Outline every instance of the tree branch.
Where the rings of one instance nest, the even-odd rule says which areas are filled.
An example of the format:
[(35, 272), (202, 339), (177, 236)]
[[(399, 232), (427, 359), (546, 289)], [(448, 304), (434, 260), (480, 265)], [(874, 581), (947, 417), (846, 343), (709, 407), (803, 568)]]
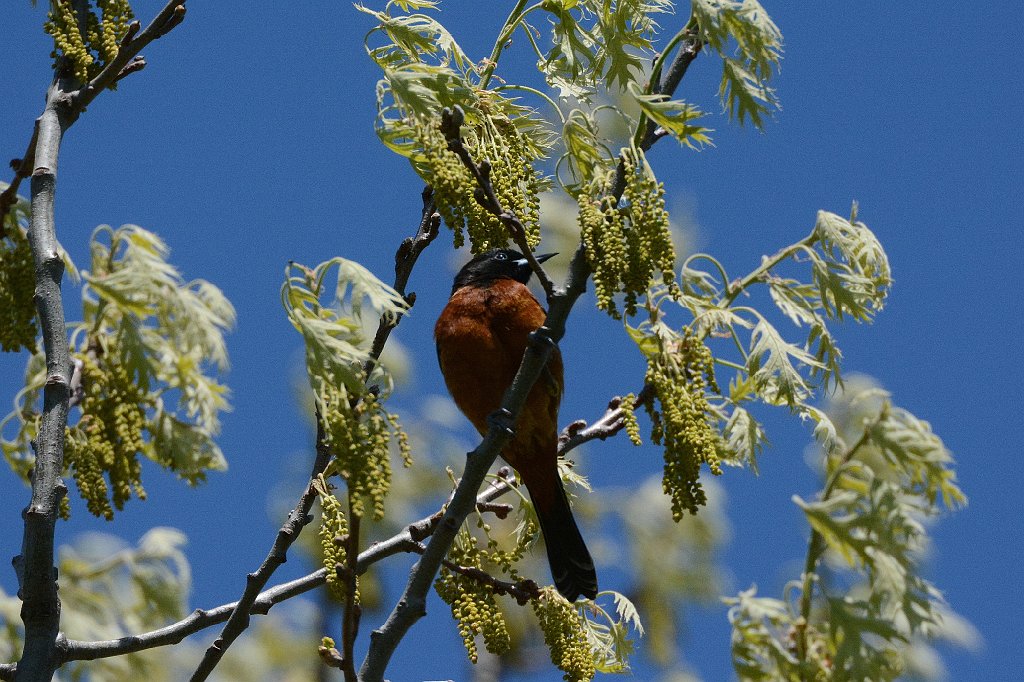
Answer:
[(246, 588), (229, 617), (220, 635), (206, 651), (198, 667), (191, 677), (192, 682), (198, 682), (207, 678), (220, 661), (228, 648), (249, 625), (249, 616), (256, 599), (277, 568), (287, 561), (287, 552), (302, 530), (311, 520), (310, 511), (318, 493), (311, 482), (327, 468), (331, 453), (325, 444), (325, 434), (318, 413), (317, 452), (313, 465), (310, 480), (295, 506), (290, 512), (284, 525), (280, 528), (270, 551), (258, 569), (247, 575)]
[[(561, 455), (587, 442), (594, 440), (604, 440), (615, 435), (625, 427), (624, 412), (621, 406), (623, 398), (616, 396), (609, 401), (605, 414), (591, 425), (582, 420), (578, 420), (565, 427), (559, 436), (559, 454)], [(654, 390), (652, 384), (645, 384), (643, 388), (633, 401), (633, 410), (638, 409), (652, 398)]]
[[(71, 661), (107, 658), (178, 643), (188, 636), (214, 625), (226, 622), (239, 607), (239, 601), (208, 609), (197, 609), (183, 620), (147, 633), (111, 640), (87, 642), (75, 640), (62, 640), (59, 649), (61, 664)], [(440, 512), (411, 523), (391, 538), (374, 543), (359, 555), (355, 567), (355, 574), (361, 575), (377, 562), (396, 554), (417, 551), (420, 541), (430, 535), (441, 519)], [(262, 592), (252, 601), (248, 614), (265, 615), (277, 604), (326, 584), (327, 570), (322, 568), (303, 577), (273, 587)], [(501, 476), (478, 496), (477, 503), (482, 510), (493, 510), (494, 500), (510, 490), (513, 484)], [(0, 665), (0, 679), (4, 679), (5, 666)], [(13, 663), (9, 668), (13, 672)]]
[[(406, 288), (412, 271), (421, 253), (438, 235), (441, 217), (436, 211), (432, 188), (428, 186), (422, 191), (423, 207), (420, 224), (415, 235), (404, 240), (395, 254), (395, 278), (393, 288), (402, 295), (411, 309), (415, 302), (415, 292), (406, 293)], [(391, 333), (401, 321), (401, 317), (381, 317), (371, 348), (370, 358), (364, 366), (364, 372), (368, 377), (373, 365), (379, 358)]]
[[(65, 129), (75, 122), (79, 116), (98, 95), (124, 77), (145, 67), (145, 60), (141, 57), (136, 58), (139, 52), (151, 42), (165, 35), (182, 21), (185, 15), (185, 0), (171, 0), (140, 34), (139, 30), (140, 24), (136, 21), (131, 24), (121, 43), (118, 55), (102, 69), (100, 73), (88, 83), (84, 85), (69, 80), (64, 92), (68, 98), (67, 111), (68, 120)], [(22, 179), (29, 176), (35, 163), (38, 129), (37, 125), (25, 153), (17, 165), (12, 162), (15, 172), (12, 182), (0, 195), (0, 220), (17, 200), (17, 191)]]
[[(191, 678), (192, 682), (204, 681), (219, 663), (227, 649), (248, 626), (251, 607), (260, 592), (280, 565), (286, 562), (288, 549), (311, 519), (309, 514), (317, 494), (313, 482), (327, 467), (332, 456), (326, 444), (322, 420), (318, 411), (316, 418), (317, 428), (317, 454), (307, 486), (297, 504), (280, 530), (270, 552), (257, 571), (248, 575), (246, 588), (217, 640), (208, 648), (201, 662)], [(405, 297), (410, 308), (416, 300), (413, 294), (405, 295), (405, 288), (418, 257), (437, 235), (441, 217), (435, 212), (431, 192), (428, 187), (423, 193), (424, 205), (420, 223), (415, 235), (403, 241), (396, 254), (396, 272), (394, 288)], [(368, 376), (371, 368), (378, 361), (391, 332), (401, 319), (382, 316), (365, 368)], [(352, 646), (357, 630), (358, 617), (354, 611), (359, 607), (353, 602), (346, 610), (344, 631), (352, 641), (345, 641), (346, 648)], [(357, 556), (358, 535), (357, 531), (350, 539), (349, 555)], [(352, 517), (352, 523), (357, 523), (356, 517)]]
[(36, 457), (31, 478), (32, 490), (30, 503), (23, 513), (24, 523), (22, 554), (14, 559), (23, 604), (21, 614), (25, 627), (25, 643), (16, 675), (17, 680), (50, 680), (57, 666), (56, 641), (59, 629), (60, 607), (54, 562), (54, 535), (59, 504), (67, 490), (61, 478), (63, 471), (64, 438), (69, 408), (71, 369), (61, 290), (64, 266), (56, 236), (54, 209), (57, 163), (63, 135), (74, 119), (68, 105), (68, 89), (75, 84), (69, 75), (59, 71), (48, 90), (45, 108), (35, 125), (34, 168), (31, 175), (31, 218), (28, 236), (36, 268), (35, 302), (41, 327), (47, 370), (38, 434), (33, 445)]
[[(383, 682), (385, 670), (398, 644), (415, 622), (425, 615), (426, 596), (447, 552), (464, 520), (475, 506), (476, 493), (501, 449), (511, 439), (513, 427), (529, 392), (539, 377), (557, 343), (564, 335), (566, 322), (573, 306), (585, 290), (591, 272), (587, 259), (582, 241), (571, 259), (565, 287), (548, 291), (549, 308), (544, 325), (532, 334), (516, 376), (503, 398), (501, 409), (489, 419), (490, 426), (480, 445), (468, 455), (464, 473), (453, 498), (419, 561), (413, 566), (404, 592), (382, 627), (372, 632), (370, 647), (360, 670), (360, 681), (365, 682)], [(610, 194), (619, 200), (625, 188), (625, 158), (620, 157), (615, 179)], [(676, 63), (685, 60), (688, 66), (694, 57), (681, 50), (670, 68), (670, 73), (678, 69)], [(678, 85), (677, 81), (665, 92), (669, 96)], [(645, 150), (660, 138), (655, 138), (644, 146)]]

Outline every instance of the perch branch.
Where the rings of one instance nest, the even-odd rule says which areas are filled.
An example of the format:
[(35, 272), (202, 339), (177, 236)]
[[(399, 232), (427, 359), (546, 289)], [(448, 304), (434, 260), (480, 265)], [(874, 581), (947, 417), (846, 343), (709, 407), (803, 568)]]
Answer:
[[(532, 334), (516, 377), (504, 396), (500, 410), (489, 419), (490, 426), (479, 446), (468, 455), (464, 473), (453, 498), (419, 561), (413, 566), (404, 592), (383, 625), (371, 634), (370, 647), (360, 670), (360, 681), (365, 682), (383, 682), (386, 668), (401, 639), (425, 613), (426, 595), (462, 522), (475, 506), (476, 493), (501, 449), (511, 439), (513, 427), (529, 392), (543, 370), (556, 344), (564, 335), (566, 322), (573, 306), (585, 290), (591, 271), (582, 242), (571, 259), (565, 287), (557, 289), (545, 287), (548, 297), (549, 308), (544, 325)], [(625, 188), (625, 158), (620, 158), (610, 194), (619, 200)], [(669, 69), (671, 74), (680, 60), (692, 62), (693, 58), (681, 51)], [(669, 96), (678, 85), (678, 81), (665, 91)], [(660, 137), (645, 145), (645, 150)]]

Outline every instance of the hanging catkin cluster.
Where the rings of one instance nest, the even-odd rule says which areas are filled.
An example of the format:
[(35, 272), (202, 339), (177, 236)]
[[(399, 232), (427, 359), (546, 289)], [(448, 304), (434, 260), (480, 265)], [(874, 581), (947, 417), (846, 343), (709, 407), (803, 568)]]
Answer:
[[(508, 245), (510, 235), (498, 217), (483, 208), (474, 196), (478, 186), (475, 179), (456, 154), (449, 149), (437, 119), (420, 118), (413, 123), (414, 136), (424, 155), (419, 170), (423, 178), (432, 186), (437, 207), (445, 222), (453, 230), (455, 246), (462, 247), (468, 232), (473, 254)], [(537, 155), (512, 123), (503, 117), (485, 117), (479, 125), (463, 127), (463, 142), (475, 162), (487, 161), (491, 164), (490, 181), (503, 209), (514, 214), (525, 228), (527, 241), (532, 248), (539, 243), (539, 194), (541, 190), (541, 177), (532, 165)]]
[(130, 372), (109, 355), (98, 361), (88, 354), (77, 354), (76, 358), (82, 362), (82, 384), (83, 394), (80, 404), (82, 416), (77, 425), (66, 430), (65, 466), (72, 474), (79, 492), (91, 514), (113, 520), (113, 508), (120, 510), (133, 493), (141, 500), (147, 496), (141, 484), (141, 466), (137, 457), (145, 446), (143, 431), (146, 422), (143, 405), (146, 395), (139, 389)]
[[(658, 401), (647, 402), (647, 409), (652, 421), (652, 439), (656, 444), (663, 445), (665, 464), (662, 488), (671, 498), (673, 520), (679, 521), (685, 511), (694, 514), (707, 501), (699, 479), (700, 464), (707, 464), (713, 474), (720, 475), (719, 448), (720, 437), (709, 421), (709, 409), (706, 390), (718, 391), (713, 372), (713, 359), (709, 349), (695, 335), (687, 334), (677, 341), (663, 341), (662, 352), (650, 358), (645, 379), (654, 389)], [(675, 347), (663, 347), (670, 343)]]
[(545, 588), (538, 599), (532, 601), (533, 610), (538, 619), (545, 643), (549, 649), (552, 662), (563, 672), (563, 679), (569, 682), (581, 682), (591, 680), (595, 674), (595, 665), (583, 623), (583, 617), (573, 605), (551, 588)]
[[(349, 533), (348, 524), (341, 503), (331, 491), (329, 486), (322, 474), (314, 484), (320, 496), (321, 510), (321, 522), (319, 530), (319, 536), (323, 557), (323, 564), (326, 570), (326, 582), (328, 593), (340, 602), (345, 597), (346, 585), (339, 577), (336, 569), (337, 565), (345, 565), (347, 557), (344, 543), (339, 541)], [(358, 591), (355, 599), (358, 603)]]
[(115, 59), (119, 51), (119, 44), (134, 16), (129, 0), (94, 0), (84, 3), (87, 8), (84, 36), (75, 11), (73, 0), (53, 0), (45, 29), (54, 39), (54, 56), (63, 55), (71, 62), (75, 78), (84, 83), (96, 75), (104, 65)]
[(655, 273), (660, 271), (662, 280), (673, 292), (677, 289), (674, 280), (675, 253), (671, 238), (669, 217), (665, 207), (663, 186), (655, 178), (642, 153), (637, 150), (623, 149), (626, 184), (621, 203), (606, 194), (607, 178), (593, 186), (593, 191), (581, 193), (578, 197), (579, 209), (578, 218), (582, 239), (593, 275), (598, 306), (617, 319), (621, 315), (613, 298), (619, 293), (624, 294), (624, 311), (626, 315), (635, 315), (638, 298), (646, 293), (652, 284)]
[[(479, 658), (475, 638), (482, 635), (487, 652), (499, 655), (507, 653), (511, 647), (511, 639), (504, 616), (497, 604), (493, 588), (484, 582), (456, 572), (443, 565), (435, 582), (436, 593), (451, 607), (452, 614), (458, 623), (459, 631), (470, 660), (475, 664)], [(487, 554), (479, 548), (477, 539), (463, 528), (448, 553), (449, 562), (465, 568), (481, 569)]]
[(4, 237), (0, 239), (0, 348), (5, 352), (13, 352), (23, 349), (34, 350), (37, 331), (33, 296), (35, 283), (33, 258), (27, 237), (10, 214), (5, 219)]
[(347, 393), (332, 382), (323, 382), (321, 396), (322, 418), (327, 444), (335, 456), (335, 470), (346, 482), (352, 501), (351, 514), (364, 516), (364, 498), (370, 502), (374, 519), (380, 520), (384, 514), (384, 499), (390, 489), (392, 473), (389, 447), (393, 434), (396, 438), (399, 451), (405, 465), (411, 465), (410, 446), (396, 415), (387, 412), (378, 398), (369, 391), (353, 404)]

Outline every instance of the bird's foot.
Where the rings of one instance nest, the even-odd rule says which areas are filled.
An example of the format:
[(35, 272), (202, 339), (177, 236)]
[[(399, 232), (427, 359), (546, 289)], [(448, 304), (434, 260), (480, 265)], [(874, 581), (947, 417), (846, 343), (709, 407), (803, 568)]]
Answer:
[(512, 413), (506, 409), (502, 408), (489, 414), (487, 420), (489, 427), (497, 429), (506, 433), (510, 436), (514, 434)]
[(540, 346), (558, 347), (556, 343), (551, 336), (551, 330), (544, 326), (542, 326), (528, 335), (531, 342)]

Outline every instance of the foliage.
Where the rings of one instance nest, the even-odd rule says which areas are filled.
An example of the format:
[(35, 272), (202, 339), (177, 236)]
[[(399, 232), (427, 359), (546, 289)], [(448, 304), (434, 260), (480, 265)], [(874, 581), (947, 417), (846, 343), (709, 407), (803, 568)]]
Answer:
[[(778, 68), (781, 57), (782, 34), (757, 0), (693, 0), (691, 12), (703, 42), (716, 51), (722, 60), (723, 70), (719, 94), (731, 117), (737, 118), (741, 124), (748, 116), (755, 127), (762, 128), (765, 115), (779, 106), (775, 93), (768, 83)], [(735, 44), (735, 54), (730, 48)]]
[[(374, 518), (379, 519), (384, 515), (384, 501), (391, 484), (390, 444), (394, 435), (405, 466), (411, 465), (409, 444), (396, 416), (383, 409), (383, 401), (391, 389), (391, 378), (371, 354), (370, 343), (363, 335), (361, 322), (364, 306), (369, 304), (375, 316), (394, 319), (406, 309), (408, 303), (395, 291), (358, 264), (338, 257), (310, 269), (295, 263), (289, 265), (282, 291), (282, 300), (292, 325), (304, 336), (307, 374), (316, 399), (319, 418), (324, 434), (323, 442), (333, 453), (333, 461), (326, 475), (337, 474), (346, 481), (351, 515), (364, 515), (364, 499), (369, 500)], [(337, 273), (333, 296), (325, 305), (327, 274), (337, 266)]]
[[(628, 530), (636, 571), (637, 605), (616, 591), (573, 604), (524, 576), (539, 532), (529, 502), (521, 498), (516, 527), (495, 531), (479, 510), (475, 530), (463, 525), (433, 586), (451, 609), (471, 662), (479, 660), (478, 639), (490, 653), (505, 656), (516, 648), (524, 606), (529, 602), (552, 661), (568, 680), (590, 680), (599, 672), (627, 671), (644, 610), (658, 661), (678, 665), (674, 639), (683, 598), (709, 599), (720, 590), (712, 556), (725, 534), (721, 507), (708, 499), (702, 468), (722, 475), (722, 464), (756, 467), (767, 440), (753, 404), (780, 407), (813, 423), (826, 483), (815, 501), (794, 498), (812, 528), (805, 571), (781, 599), (758, 596), (752, 587), (729, 600), (735, 669), (742, 680), (891, 680), (910, 668), (913, 653), (943, 633), (953, 614), (920, 571), (928, 520), (964, 503), (949, 453), (930, 427), (874, 389), (847, 393), (823, 410), (815, 399), (844, 386), (832, 324), (845, 319), (868, 323), (883, 308), (892, 280), (886, 253), (853, 208), (849, 218), (819, 210), (811, 234), (767, 257), (745, 276), (733, 280), (712, 254), (692, 254), (679, 265), (672, 241), (664, 190), (645, 151), (668, 135), (693, 152), (713, 145), (705, 111), (677, 97), (669, 73), (702, 52), (721, 60), (720, 102), (730, 118), (762, 129), (779, 104), (771, 82), (781, 63), (782, 35), (757, 0), (692, 0), (689, 17), (663, 41), (658, 31), (674, 9), (668, 0), (546, 0), (515, 3), (486, 56), (471, 57), (436, 17), (434, 0), (391, 0), (381, 10), (357, 6), (373, 23), (364, 44), (379, 72), (375, 132), (432, 188), (431, 199), (461, 247), (467, 238), (474, 254), (509, 243), (508, 217), (524, 225), (517, 243), (535, 249), (541, 241), (540, 194), (557, 184), (575, 207), (576, 261), (594, 283), (597, 307), (622, 322), (646, 363), (644, 391), (624, 399), (622, 426), (634, 444), (642, 442), (637, 409), (647, 412), (651, 440), (664, 450), (660, 490), (669, 496), (670, 515), (654, 509), (656, 479), (613, 508)], [(169, 262), (166, 244), (142, 227), (101, 228), (93, 234), (83, 293), (83, 320), (68, 327), (75, 370), (72, 403), (78, 414), (66, 431), (65, 464), (90, 512), (109, 519), (133, 496), (143, 498), (141, 454), (193, 483), (226, 464), (214, 440), (229, 393), (216, 377), (228, 367), (223, 334), (233, 324), (234, 310), (217, 288), (202, 280), (187, 283)], [(336, 570), (359, 553), (361, 521), (413, 535), (393, 510), (412, 511), (408, 498), (383, 504), (393, 484), (392, 456), (410, 466), (412, 447), (396, 416), (385, 408), (395, 386), (366, 323), (394, 326), (413, 302), (354, 262), (338, 256), (312, 268), (290, 262), (280, 294), (287, 317), (303, 338), (306, 370), (317, 413), (318, 449), (330, 462), (310, 483), (321, 504), (319, 542), (329, 595), (346, 604), (346, 631), (379, 595), (375, 581)], [(105, 561), (66, 551), (60, 564), (67, 633), (92, 638), (126, 636), (181, 616), (189, 577), (178, 533), (158, 528), (132, 550), (93, 543), (111, 554)], [(86, 81), (115, 57), (132, 15), (127, 0), (52, 0), (47, 30), (79, 81)], [(24, 202), (5, 216), (0, 246), (0, 337), (4, 350), (34, 349), (36, 333)], [(0, 427), (0, 441), (9, 464), (27, 478), (46, 368), (42, 352), (28, 357), (25, 385)], [(513, 79), (501, 57), (515, 35), (536, 55), (536, 74)], [(114, 678), (147, 673), (143, 657), (113, 658), (89, 672)], [(12, 599), (2, 598), (0, 610), (12, 644), (21, 636)], [(465, 123), (453, 131), (442, 112), (460, 109)], [(800, 335), (793, 341), (776, 324), (790, 320)], [(482, 205), (492, 190), (503, 216)], [(585, 479), (566, 468), (562, 477), (585, 484)], [(760, 300), (746, 297), (760, 284), (766, 293)]]
[[(80, 414), (77, 422), (68, 428), (66, 468), (74, 477), (91, 513), (109, 519), (132, 495), (144, 498), (138, 454), (148, 458), (193, 484), (203, 481), (206, 471), (224, 469), (227, 463), (214, 439), (219, 430), (219, 413), (228, 408), (228, 391), (213, 374), (227, 369), (228, 360), (223, 334), (234, 322), (234, 309), (217, 287), (204, 280), (185, 282), (176, 268), (167, 262), (169, 251), (159, 236), (131, 224), (116, 230), (104, 225), (94, 231), (91, 242), (91, 269), (82, 273), (85, 283), (82, 290), (83, 321), (70, 324), (70, 344), (80, 388), (74, 401)], [(36, 434), (38, 404), (46, 374), (41, 352), (34, 354), (27, 363), (25, 388), (16, 396), (16, 407), (0, 424), (0, 429), (9, 424), (18, 427), (14, 439), (0, 441), (9, 463), (25, 478), (34, 460), (30, 445)]]
[[(786, 600), (757, 597), (753, 588), (730, 600), (734, 663), (740, 679), (894, 680), (904, 674), (912, 647), (944, 635), (944, 620), (951, 615), (939, 591), (921, 575), (921, 558), (927, 543), (927, 521), (947, 509), (962, 505), (967, 500), (957, 484), (950, 453), (925, 423), (890, 402), (887, 394), (871, 386), (842, 394), (833, 405), (844, 441), (854, 443), (841, 452), (822, 450), (825, 485), (817, 500), (793, 499), (804, 512), (812, 529), (806, 572)], [(831, 587), (821, 563), (826, 547), (831, 567), (850, 577)]]
[[(61, 578), (60, 594), (63, 608), (61, 628), (67, 637), (83, 641), (103, 641), (134, 635), (161, 627), (184, 616), (188, 608), (187, 600), (191, 585), (191, 570), (184, 552), (185, 536), (177, 529), (156, 527), (150, 530), (132, 547), (114, 536), (98, 533), (81, 535), (74, 545), (62, 547), (57, 567)], [(78, 679), (87, 674), (90, 679), (126, 680), (144, 678), (153, 680), (162, 666), (149, 652), (69, 664), (70, 679)], [(0, 590), (0, 631), (6, 631), (7, 637), (0, 637), (0, 656), (4, 660), (14, 660), (20, 651), (23, 632), (20, 623), (21, 600)]]
[(98, 74), (105, 65), (117, 57), (121, 42), (134, 16), (129, 0), (87, 0), (84, 5), (84, 26), (75, 7), (83, 4), (74, 0), (51, 0), (51, 8), (45, 29), (54, 39), (54, 57), (63, 56), (70, 61), (76, 79), (83, 83)]

